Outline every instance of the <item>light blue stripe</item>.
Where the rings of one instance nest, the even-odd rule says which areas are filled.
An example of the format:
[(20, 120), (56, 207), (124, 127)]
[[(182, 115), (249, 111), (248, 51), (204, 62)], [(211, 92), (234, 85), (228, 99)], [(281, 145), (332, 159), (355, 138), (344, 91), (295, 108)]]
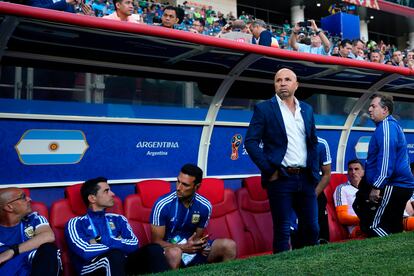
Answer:
[(369, 154), (365, 151), (363, 152), (356, 152), (356, 157), (359, 159), (367, 159), (367, 154)]
[(83, 154), (57, 154), (53, 155), (45, 154), (33, 154), (29, 155), (21, 155), (21, 158), (25, 164), (35, 165), (36, 164), (66, 164), (75, 163), (79, 161), (82, 155)]
[(358, 142), (365, 143), (369, 143), (371, 138), (370, 136), (362, 136), (364, 137), (360, 137), (358, 141)]
[(25, 140), (28, 139), (55, 140), (84, 140), (84, 137), (80, 131), (75, 131), (55, 130), (29, 130), (24, 137)]

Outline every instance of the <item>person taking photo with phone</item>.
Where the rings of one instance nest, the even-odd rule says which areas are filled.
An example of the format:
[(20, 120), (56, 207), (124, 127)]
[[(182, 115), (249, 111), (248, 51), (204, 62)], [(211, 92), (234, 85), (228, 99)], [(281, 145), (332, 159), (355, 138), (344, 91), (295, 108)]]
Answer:
[[(308, 20), (308, 21), (296, 23), (289, 40), (289, 46), (294, 50), (299, 52), (303, 52), (324, 55), (329, 55), (331, 46), (331, 44), (329, 40), (322, 30), (318, 28), (314, 20)], [(310, 36), (311, 44), (309, 45), (297, 42), (297, 38), (302, 27), (309, 29), (308, 35)]]

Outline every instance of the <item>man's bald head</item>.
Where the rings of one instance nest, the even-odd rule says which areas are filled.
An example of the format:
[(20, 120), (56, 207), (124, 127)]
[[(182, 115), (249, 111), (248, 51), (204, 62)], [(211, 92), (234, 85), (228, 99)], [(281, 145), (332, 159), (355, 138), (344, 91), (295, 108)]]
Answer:
[(5, 213), (12, 213), (20, 217), (22, 217), (32, 212), (31, 205), (30, 203), (31, 199), (27, 197), (25, 193), (22, 189), (13, 187), (9, 188), (4, 188), (0, 189), (0, 214), (2, 215)]
[(297, 91), (298, 86), (297, 77), (295, 73), (291, 70), (286, 68), (281, 68), (275, 75), (274, 84), (276, 93), (282, 101), (289, 99), (293, 100), (296, 89)]
[(279, 70), (278, 70), (275, 75), (275, 79), (281, 74), (284, 72), (286, 72), (288, 74), (293, 76), (295, 81), (297, 81), (297, 77), (295, 73), (291, 70), (287, 68), (283, 68)]
[(20, 190), (17, 188), (3, 188), (1, 189), (0, 190), (0, 206), (4, 206), (8, 202), (13, 199), (14, 194)]

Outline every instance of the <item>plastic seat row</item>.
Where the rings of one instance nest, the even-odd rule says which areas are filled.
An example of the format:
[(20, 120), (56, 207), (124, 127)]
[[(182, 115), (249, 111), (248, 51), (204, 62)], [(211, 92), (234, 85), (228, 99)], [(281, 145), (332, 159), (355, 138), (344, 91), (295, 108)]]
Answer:
[[(243, 187), (236, 191), (225, 189), (223, 180), (212, 178), (204, 178), (198, 193), (208, 198), (213, 206), (213, 210), (209, 224), (206, 230), (212, 239), (221, 238), (232, 238), (237, 244), (237, 255), (239, 259), (251, 256), (271, 253), (273, 240), (272, 221), (267, 193), (261, 186), (259, 177), (250, 177), (243, 180)], [(126, 197), (123, 205), (120, 198), (116, 197), (114, 207), (107, 211), (125, 215), (129, 222), (134, 232), (138, 236), (141, 246), (151, 242), (150, 215), (152, 207), (158, 197), (171, 191), (169, 182), (161, 180), (146, 180), (136, 184), (136, 193)], [(54, 202), (51, 207), (49, 220), (56, 237), (57, 246), (61, 249), (64, 268), (64, 275), (74, 275), (71, 267), (64, 235), (65, 224), (73, 217), (86, 214), (86, 208), (82, 201), (80, 190), (81, 184), (65, 187), (65, 198)], [(346, 175), (332, 175), (330, 185), (324, 190), (328, 200), (328, 216), (331, 241), (338, 241), (347, 239), (348, 235), (345, 228), (340, 224), (337, 218), (333, 201), (333, 192), (338, 185), (346, 181)], [(34, 210), (47, 217), (47, 208), (41, 203), (31, 202)], [(25, 188), (26, 192), (29, 196), (29, 191)]]

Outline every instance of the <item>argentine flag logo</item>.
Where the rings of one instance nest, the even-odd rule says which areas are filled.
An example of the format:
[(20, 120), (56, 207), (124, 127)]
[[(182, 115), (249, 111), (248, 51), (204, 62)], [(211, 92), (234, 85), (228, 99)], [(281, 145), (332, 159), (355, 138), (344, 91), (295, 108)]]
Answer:
[(25, 132), (15, 147), (20, 160), (24, 165), (39, 165), (62, 164), (74, 164), (80, 162), (89, 146), (86, 140), (86, 138), (83, 132), (79, 130), (50, 130), (32, 129)]
[(367, 158), (368, 148), (371, 137), (372, 136), (361, 136), (355, 146), (355, 150), (356, 156), (358, 159), (365, 159)]

